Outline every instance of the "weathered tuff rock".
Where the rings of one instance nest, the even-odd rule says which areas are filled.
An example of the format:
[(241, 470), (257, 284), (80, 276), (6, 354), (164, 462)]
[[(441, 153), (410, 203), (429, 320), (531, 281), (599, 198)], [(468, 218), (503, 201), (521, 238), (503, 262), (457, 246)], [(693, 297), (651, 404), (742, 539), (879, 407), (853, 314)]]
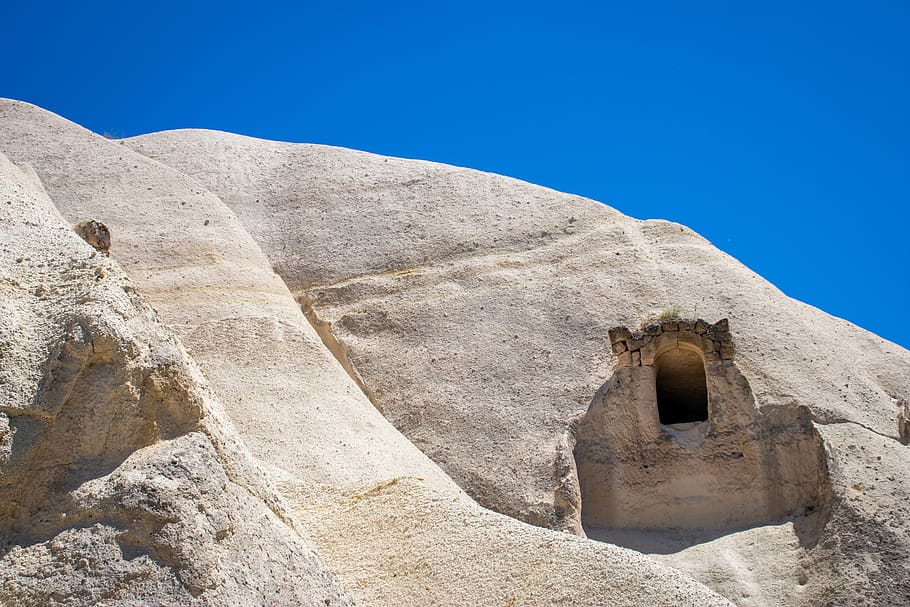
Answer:
[[(343, 587), (366, 605), (475, 605), (724, 604), (697, 579), (740, 605), (903, 604), (909, 594), (906, 417), (910, 352), (787, 297), (686, 228), (664, 222), (639, 222), (597, 203), (495, 175), (320, 146), (281, 144), (214, 132), (180, 131), (111, 142), (29, 104), (0, 101), (0, 149), (20, 164), (31, 164), (70, 224), (93, 216), (118, 235), (111, 252), (170, 328), (179, 333), (252, 452), (262, 462)], [(664, 357), (664, 345), (619, 348), (609, 329), (636, 326), (667, 304), (730, 321), (699, 347), (700, 357)], [(705, 418), (687, 422), (661, 419), (661, 376), (691, 376), (697, 368), (704, 374)], [(634, 547), (678, 568), (670, 570), (631, 550), (527, 525), (479, 507), (379, 414), (367, 397), (482, 504), (521, 519)], [(690, 504), (717, 498), (723, 486), (744, 492), (754, 509), (738, 520), (736, 507), (693, 509)], [(621, 487), (635, 499), (617, 508), (598, 488)], [(59, 535), (55, 555), (78, 554), (81, 544)], [(203, 533), (198, 545), (185, 533), (168, 545), (212, 546)], [(646, 324), (641, 336), (657, 344), (665, 329)], [(178, 576), (172, 598), (194, 586)], [(246, 461), (240, 446), (221, 462)], [(180, 509), (173, 526), (191, 515)]]
[(109, 229), (104, 224), (94, 220), (87, 220), (81, 222), (75, 226), (75, 232), (89, 244), (97, 250), (109, 256), (111, 241), (111, 235)]
[(232, 211), (194, 179), (26, 103), (0, 101), (0, 149), (19, 162), (33, 165), (64, 216), (72, 223), (94, 216), (118, 235), (110, 252), (158, 311), (160, 320), (178, 332), (254, 455), (262, 461), (343, 587), (365, 605), (599, 605), (607, 603), (673, 605), (722, 605), (728, 602), (691, 578), (635, 552), (536, 527), (481, 508), (379, 414), (328, 349)]
[(608, 331), (619, 365), (575, 427), (575, 451), (585, 527), (592, 535), (604, 536), (602, 529), (719, 531), (760, 526), (795, 518), (801, 523), (796, 530), (801, 544), (814, 545), (830, 511), (830, 483), (822, 439), (810, 421), (811, 414), (805, 406), (758, 409), (748, 383), (733, 359), (735, 350), (727, 318), (712, 324), (699, 319), (676, 318), (663, 318), (631, 333), (625, 326)]
[[(717, 352), (723, 361), (734, 355), (745, 401), (735, 403), (729, 434), (767, 445), (777, 440), (779, 424), (803, 426), (793, 440), (805, 441), (824, 495), (831, 495), (818, 534), (803, 541), (804, 516), (738, 533), (714, 531), (708, 543), (681, 542), (672, 550), (621, 540), (662, 556), (741, 604), (821, 604), (834, 602), (902, 604), (908, 594), (908, 459), (900, 417), (910, 386), (910, 352), (792, 299), (688, 229), (665, 221), (636, 221), (598, 203), (494, 175), (432, 163), (389, 158), (325, 146), (286, 144), (206, 131), (176, 131), (133, 138), (125, 145), (196, 178), (233, 209), (337, 354), (384, 415), (483, 505), (539, 525), (582, 532), (585, 496), (580, 493), (575, 450), (577, 423), (592, 407), (595, 411), (619, 364), (607, 334), (615, 326), (634, 327), (670, 304), (708, 318), (727, 318), (736, 349)], [(729, 566), (747, 560), (749, 568)]]
[(258, 465), (248, 457), (182, 347), (158, 322), (116, 262), (98, 254), (75, 235), (42, 191), (36, 175), (21, 172), (0, 153), (0, 403), (0, 603), (7, 605), (237, 605), (347, 605), (351, 603), (300, 531), (293, 515), (264, 478)]

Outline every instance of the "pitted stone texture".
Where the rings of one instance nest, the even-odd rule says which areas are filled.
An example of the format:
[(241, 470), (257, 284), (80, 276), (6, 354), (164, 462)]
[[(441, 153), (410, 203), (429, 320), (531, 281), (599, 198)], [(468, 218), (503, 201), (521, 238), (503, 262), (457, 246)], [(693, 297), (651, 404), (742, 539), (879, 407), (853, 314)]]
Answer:
[[(275, 268), (335, 344), (386, 416), (483, 504), (535, 524), (576, 530), (563, 502), (574, 490), (559, 447), (571, 441), (572, 425), (616, 368), (616, 356), (604, 343), (610, 327), (637, 325), (671, 303), (709, 318), (730, 318), (736, 339), (735, 362), (751, 385), (760, 408), (808, 409), (813, 424), (856, 424), (867, 429), (866, 449), (884, 449), (879, 440), (900, 446), (896, 402), (910, 394), (910, 352), (789, 297), (690, 230), (662, 220), (637, 221), (596, 202), (485, 173), (431, 163), (390, 158), (325, 146), (285, 144), (208, 131), (177, 131), (127, 139), (126, 145), (190, 175), (223, 198), (261, 245)], [(780, 566), (729, 566), (745, 555), (775, 551), (778, 534), (761, 550), (751, 546), (729, 556), (727, 571), (694, 569), (710, 584), (728, 574), (723, 590), (738, 601), (753, 588), (778, 585)], [(824, 605), (823, 595), (838, 583), (902, 601), (899, 583), (871, 568), (847, 581), (829, 577), (821, 560), (804, 595)], [(839, 530), (863, 529), (864, 517), (860, 513), (828, 525), (820, 542), (837, 545)], [(906, 541), (890, 534), (889, 552), (899, 567), (908, 563)], [(854, 469), (839, 464), (854, 455), (840, 449), (830, 452), (832, 476)], [(730, 535), (731, 544), (762, 541), (766, 534), (758, 528), (749, 536)], [(708, 323), (696, 323), (691, 330), (706, 337)], [(897, 510), (908, 494), (895, 486)], [(341, 322), (344, 318), (371, 318), (371, 323)], [(861, 556), (844, 554), (862, 570)], [(811, 548), (798, 548), (803, 558), (817, 553)]]
[(7, 605), (240, 605), (351, 605), (298, 528), (295, 517), (265, 480), (261, 469), (249, 458), (180, 343), (160, 325), (117, 264), (78, 239), (34, 181), (0, 154), (0, 305), (0, 571), (0, 603)]
[[(177, 328), (243, 436), (267, 468), (243, 480), (253, 489), (278, 478), (308, 531), (317, 536), (318, 550), (337, 569), (340, 581), (363, 605), (496, 605), (503, 596), (521, 595), (521, 605), (543, 607), (563, 603), (593, 607), (605, 603), (723, 605), (727, 602), (700, 584), (628, 551), (619, 551), (546, 529), (529, 529), (523, 522), (484, 511), (465, 495), (444, 473), (382, 417), (321, 342), (289, 292), (266, 264), (260, 251), (222, 202), (194, 179), (34, 107), (15, 102), (0, 102), (0, 149), (7, 145), (21, 160), (34, 163), (68, 218), (101, 217), (117, 236), (112, 254), (131, 271), (133, 281), (160, 313), (162, 321)], [(378, 312), (364, 311), (347, 315), (345, 326), (367, 334), (403, 336), (408, 329)], [(557, 440), (559, 482), (571, 494), (571, 447)], [(395, 495), (403, 505), (394, 512), (375, 505), (389, 484), (404, 489)], [(210, 567), (213, 576), (234, 566), (248, 568), (244, 559), (230, 555)], [(550, 547), (546, 574), (538, 573), (533, 555)], [(276, 543), (263, 531), (263, 541), (249, 552), (255, 558)], [(255, 493), (280, 513), (283, 500), (269, 501), (264, 488)], [(257, 520), (253, 509), (237, 506), (238, 518)], [(271, 604), (240, 593), (237, 604)], [(601, 572), (605, 578), (592, 589), (587, 571)], [(278, 550), (274, 576), (283, 573), (285, 554)], [(394, 481), (402, 476), (419, 478), (419, 487)], [(466, 520), (477, 519), (480, 533), (467, 533)], [(297, 587), (304, 593), (310, 578), (301, 571)], [(272, 585), (250, 580), (250, 588), (270, 590)], [(451, 546), (475, 546), (471, 552), (453, 551)], [(166, 230), (160, 224), (163, 214), (171, 222)], [(234, 476), (248, 468), (233, 466)], [(657, 588), (650, 579), (667, 581)], [(430, 564), (440, 572), (430, 575)]]

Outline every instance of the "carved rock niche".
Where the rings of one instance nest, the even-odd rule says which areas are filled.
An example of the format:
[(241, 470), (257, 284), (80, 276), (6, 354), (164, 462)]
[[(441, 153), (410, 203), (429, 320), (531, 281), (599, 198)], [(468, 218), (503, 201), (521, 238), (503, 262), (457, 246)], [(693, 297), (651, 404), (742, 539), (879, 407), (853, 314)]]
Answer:
[(811, 517), (816, 532), (824, 521), (830, 492), (824, 447), (805, 407), (759, 408), (748, 382), (736, 366), (734, 344), (727, 319), (712, 323), (668, 317), (633, 332), (622, 326), (610, 330), (611, 347), (618, 364), (610, 380), (602, 387), (576, 429), (575, 457), (581, 495), (581, 517), (585, 529), (697, 530), (736, 529), (778, 522), (794, 516)]

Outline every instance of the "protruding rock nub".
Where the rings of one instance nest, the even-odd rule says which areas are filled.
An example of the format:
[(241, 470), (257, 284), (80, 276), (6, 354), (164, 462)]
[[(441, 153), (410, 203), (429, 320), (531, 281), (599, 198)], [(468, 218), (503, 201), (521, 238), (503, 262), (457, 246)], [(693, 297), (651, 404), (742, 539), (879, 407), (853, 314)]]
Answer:
[(900, 442), (906, 445), (910, 443), (910, 406), (907, 399), (900, 399), (898, 402), (898, 414), (897, 419)]
[(76, 233), (97, 250), (109, 256), (111, 240), (110, 231), (107, 226), (100, 222), (93, 220), (81, 221), (74, 229)]

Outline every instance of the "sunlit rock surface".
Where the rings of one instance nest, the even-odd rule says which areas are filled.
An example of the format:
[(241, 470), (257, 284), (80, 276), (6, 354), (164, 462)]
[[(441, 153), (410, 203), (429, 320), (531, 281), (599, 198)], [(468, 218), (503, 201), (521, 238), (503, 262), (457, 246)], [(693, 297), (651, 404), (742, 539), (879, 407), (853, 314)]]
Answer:
[[(910, 352), (790, 298), (691, 231), (663, 221), (637, 221), (599, 203), (486, 173), (329, 147), (278, 143), (207, 131), (168, 132), (111, 142), (32, 105), (0, 101), (0, 150), (21, 166), (30, 165), (69, 224), (95, 219), (111, 231), (110, 254), (185, 345), (243, 440), (292, 508), (342, 588), (363, 604), (478, 605), (722, 604), (725, 599), (740, 605), (901, 604), (909, 593), (906, 416)], [(608, 330), (621, 326), (636, 330), (673, 305), (693, 318), (727, 319), (736, 359), (708, 360), (702, 347), (708, 415), (703, 440), (659, 420), (656, 392), (658, 369), (696, 369), (694, 364), (663, 365), (615, 350)], [(754, 494), (769, 504), (739, 517), (711, 498), (722, 494), (705, 473), (698, 480), (704, 491), (687, 490), (702, 461), (718, 463), (738, 441), (745, 463), (735, 476), (782, 468), (795, 496), (775, 501), (767, 497), (776, 477), (759, 474)], [(677, 491), (664, 491), (665, 483), (624, 485), (625, 511), (667, 513), (667, 525), (606, 515), (592, 528), (585, 513), (606, 504), (612, 461), (630, 470), (648, 452), (645, 444), (610, 426), (614, 421), (669, 443), (653, 461)], [(632, 422), (625, 393), (637, 396), (635, 411), (657, 423)], [(726, 437), (700, 459), (697, 445), (713, 443), (712, 429)], [(704, 498), (697, 516), (685, 504)], [(782, 437), (795, 448), (773, 451)], [(625, 378), (640, 385), (615, 388)]]

